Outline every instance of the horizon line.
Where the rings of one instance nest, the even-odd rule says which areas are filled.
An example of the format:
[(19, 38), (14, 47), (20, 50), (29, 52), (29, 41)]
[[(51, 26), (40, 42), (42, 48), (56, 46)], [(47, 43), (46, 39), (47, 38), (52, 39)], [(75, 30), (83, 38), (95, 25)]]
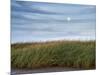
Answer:
[(35, 40), (31, 41), (25, 41), (15, 42), (11, 42), (11, 44), (22, 43), (41, 43), (50, 42), (63, 41), (84, 41), (82, 42), (87, 41), (85, 42), (92, 41), (96, 41), (96, 39), (58, 39), (54, 40), (45, 40), (33, 41)]

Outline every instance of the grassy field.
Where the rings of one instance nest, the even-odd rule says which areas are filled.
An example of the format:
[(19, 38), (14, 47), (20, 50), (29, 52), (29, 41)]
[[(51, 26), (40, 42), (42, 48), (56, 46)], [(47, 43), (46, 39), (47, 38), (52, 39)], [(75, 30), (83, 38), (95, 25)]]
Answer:
[(25, 68), (30, 69), (34, 68), (49, 67), (67, 67), (89, 69), (95, 69), (95, 55), (96, 51), (95, 46), (95, 41), (66, 41), (62, 40), (64, 41), (55, 41), (49, 42), (29, 43), (20, 43), (12, 44), (11, 47), (11, 64), (12, 68)]

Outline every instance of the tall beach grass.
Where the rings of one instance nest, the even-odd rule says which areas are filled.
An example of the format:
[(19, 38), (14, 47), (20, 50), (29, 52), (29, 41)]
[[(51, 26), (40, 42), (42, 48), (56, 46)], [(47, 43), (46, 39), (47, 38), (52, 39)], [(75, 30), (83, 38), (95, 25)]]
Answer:
[(18, 69), (22, 68), (31, 69), (45, 67), (69, 67), (74, 68), (91, 69), (95, 69), (95, 55), (96, 51), (95, 46), (95, 41), (70, 41), (62, 40), (64, 41), (59, 41), (45, 42), (41, 42), (25, 43), (20, 43), (12, 44), (11, 47), (11, 64), (12, 68), (18, 68)]

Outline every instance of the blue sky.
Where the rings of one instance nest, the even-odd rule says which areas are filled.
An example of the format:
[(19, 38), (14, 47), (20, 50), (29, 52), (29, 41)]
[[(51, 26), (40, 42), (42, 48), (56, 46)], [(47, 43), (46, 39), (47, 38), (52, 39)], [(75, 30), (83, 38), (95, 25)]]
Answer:
[(12, 43), (17, 42), (30, 42), (34, 41), (36, 42), (40, 41), (53, 40), (60, 40), (62, 39), (71, 40), (69, 39), (74, 40), (95, 40), (95, 35), (96, 17), (96, 6), (92, 5), (84, 5), (70, 4), (66, 4), (48, 3), (40, 2), (22, 1), (18, 1), (12, 0), (11, 7), (11, 41)]

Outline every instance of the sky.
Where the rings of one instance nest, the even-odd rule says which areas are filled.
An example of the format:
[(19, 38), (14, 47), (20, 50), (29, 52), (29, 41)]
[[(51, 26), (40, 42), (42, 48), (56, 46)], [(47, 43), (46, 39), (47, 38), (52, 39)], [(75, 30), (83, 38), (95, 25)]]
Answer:
[(82, 5), (72, 4), (50, 3), (40, 2), (24, 1), (20, 1), (12, 0), (11, 7), (11, 43), (22, 42), (38, 42), (43, 41), (60, 40), (65, 40), (95, 40), (95, 38), (96, 30), (95, 32), (96, 26), (96, 6), (94, 5)]

